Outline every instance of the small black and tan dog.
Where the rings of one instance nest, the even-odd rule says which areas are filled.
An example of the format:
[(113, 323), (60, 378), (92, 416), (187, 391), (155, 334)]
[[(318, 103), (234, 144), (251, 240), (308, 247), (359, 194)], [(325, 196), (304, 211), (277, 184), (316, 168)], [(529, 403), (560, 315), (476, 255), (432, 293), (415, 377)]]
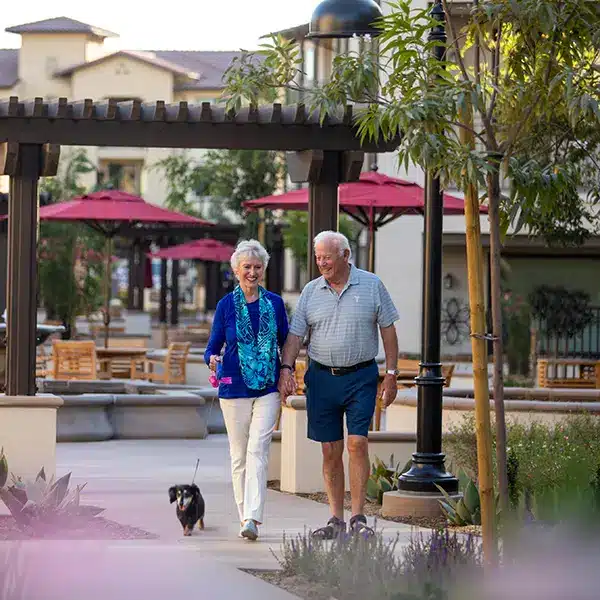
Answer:
[(197, 522), (199, 529), (204, 529), (205, 503), (202, 495), (197, 485), (192, 484), (190, 485), (177, 485), (170, 487), (168, 491), (169, 495), (170, 503), (177, 502), (176, 509), (176, 514), (183, 527), (184, 536), (190, 536)]

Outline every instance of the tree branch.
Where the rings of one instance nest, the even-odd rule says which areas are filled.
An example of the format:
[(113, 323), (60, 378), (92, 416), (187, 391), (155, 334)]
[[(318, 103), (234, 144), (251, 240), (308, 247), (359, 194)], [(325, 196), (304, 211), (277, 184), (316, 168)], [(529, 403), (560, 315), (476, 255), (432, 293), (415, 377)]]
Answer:
[(452, 43), (455, 49), (458, 63), (465, 83), (473, 84), (468, 74), (465, 63), (462, 56), (455, 28), (451, 18), (451, 12), (449, 8), (447, 0), (442, 0), (442, 3), (446, 17), (446, 22), (450, 30), (452, 37)]
[(503, 24), (501, 20), (498, 28), (494, 28), (493, 34), (495, 39), (495, 44), (492, 53), (492, 63), (493, 77), (492, 84), (493, 90), (489, 108), (487, 113), (487, 117), (490, 121), (493, 119), (493, 115), (499, 91), (500, 63), (500, 52), (502, 37), (502, 30)]
[[(527, 123), (531, 115), (541, 100), (541, 93), (534, 101), (530, 103), (526, 110), (525, 116), (517, 125), (515, 129), (504, 144), (500, 145), (503, 149), (504, 154), (510, 154), (516, 140)], [(552, 67), (555, 57), (556, 59), (558, 30), (555, 26), (553, 33), (550, 47), (551, 47), (546, 70), (543, 81), (543, 86), (548, 87)], [(572, 17), (572, 14), (565, 20), (565, 26)], [(563, 3), (561, 2), (558, 8), (561, 9)]]

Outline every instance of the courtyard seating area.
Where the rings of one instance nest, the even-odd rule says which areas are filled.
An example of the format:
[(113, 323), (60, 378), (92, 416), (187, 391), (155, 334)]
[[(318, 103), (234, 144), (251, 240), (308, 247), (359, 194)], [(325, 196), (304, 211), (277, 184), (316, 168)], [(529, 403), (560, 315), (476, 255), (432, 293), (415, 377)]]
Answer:
[(120, 336), (113, 334), (105, 343), (101, 336), (96, 336), (92, 339), (58, 340), (54, 339), (38, 346), (36, 354), (36, 377), (60, 380), (137, 379), (168, 384), (185, 384), (187, 376), (187, 361), (192, 345), (192, 341), (170, 341), (161, 354), (159, 349), (149, 347), (149, 336)]

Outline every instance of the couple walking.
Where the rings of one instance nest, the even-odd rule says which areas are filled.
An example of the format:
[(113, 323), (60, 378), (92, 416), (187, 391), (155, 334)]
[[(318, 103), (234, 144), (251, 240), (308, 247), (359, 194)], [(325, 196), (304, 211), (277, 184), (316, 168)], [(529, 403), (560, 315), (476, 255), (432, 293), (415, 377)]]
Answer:
[(314, 238), (315, 257), (321, 276), (307, 284), (301, 294), (289, 328), (283, 298), (260, 287), (270, 257), (261, 244), (253, 240), (240, 242), (231, 258), (231, 264), (239, 285), (218, 303), (205, 356), (206, 362), (219, 379), (219, 398), (229, 439), (234, 495), (241, 522), (240, 536), (254, 541), (258, 536), (258, 526), (262, 523), (267, 482), (269, 448), (282, 401), (296, 392), (294, 365), (304, 340), (307, 336), (309, 365), (305, 377), (309, 438), (322, 444), (324, 481), (331, 511), (328, 523), (313, 532), (314, 537), (332, 539), (347, 529), (344, 514), (345, 481), (343, 464), (344, 440), (343, 420), (346, 415), (351, 501), (350, 531), (357, 533), (373, 534), (363, 513), (370, 467), (367, 435), (375, 408), (379, 369), (375, 361), (379, 346), (378, 329), (381, 334), (385, 352), (384, 405), (389, 406), (396, 396), (396, 369), (398, 346), (394, 323), (399, 316), (386, 287), (376, 275), (359, 269), (352, 264), (348, 239), (338, 232), (324, 231)]

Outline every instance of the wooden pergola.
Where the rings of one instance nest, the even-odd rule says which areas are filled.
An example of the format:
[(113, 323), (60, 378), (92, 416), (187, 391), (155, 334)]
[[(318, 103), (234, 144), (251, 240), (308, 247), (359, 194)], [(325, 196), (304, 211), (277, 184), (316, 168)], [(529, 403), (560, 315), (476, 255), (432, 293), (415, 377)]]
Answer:
[[(235, 113), (226, 111), (224, 107), (205, 102), (195, 105), (184, 102), (170, 104), (160, 101), (150, 103), (83, 100), (72, 102), (63, 97), (46, 103), (42, 98), (27, 100), (13, 97), (0, 101), (0, 174), (10, 175), (7, 277), (7, 369), (6, 392), (8, 396), (35, 396), (36, 282), (36, 259), (38, 196), (38, 178), (56, 175), (61, 145), (135, 147), (278, 150), (288, 152), (288, 167), (292, 181), (310, 183), (309, 238), (326, 229), (338, 229), (338, 184), (358, 179), (366, 152), (390, 152), (397, 146), (397, 140), (361, 142), (356, 134), (351, 105), (321, 121), (317, 112), (309, 112), (303, 104), (284, 106), (277, 104), (245, 107)], [(314, 274), (311, 243), (309, 249), (309, 267)]]

